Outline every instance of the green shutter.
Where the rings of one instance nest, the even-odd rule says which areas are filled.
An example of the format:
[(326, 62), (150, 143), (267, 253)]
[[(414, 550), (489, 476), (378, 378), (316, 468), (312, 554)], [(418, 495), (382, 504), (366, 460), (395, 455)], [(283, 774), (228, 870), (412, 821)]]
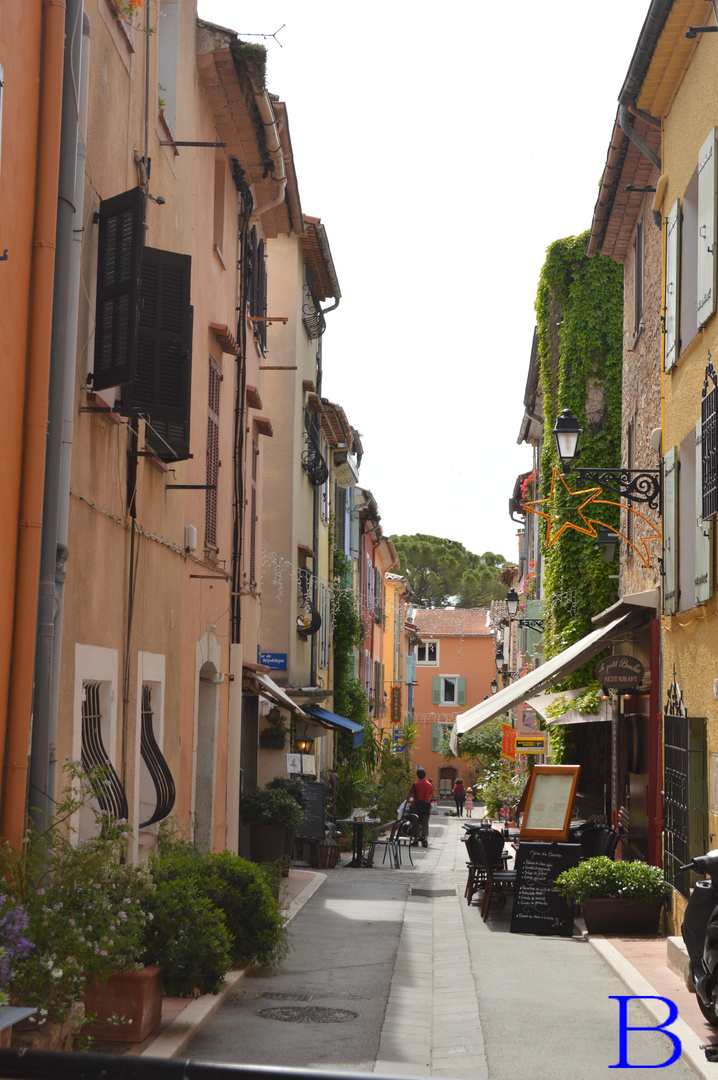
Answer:
[(674, 615), (678, 609), (678, 546), (679, 542), (678, 521), (678, 456), (677, 449), (674, 445), (664, 457), (663, 506), (663, 548), (664, 570), (664, 615)]
[(457, 698), (457, 703), (462, 705), (465, 704), (465, 677), (458, 677)]
[(714, 126), (701, 148), (698, 166), (698, 231), (697, 246), (698, 250), (697, 273), (697, 329), (701, 328), (715, 311), (716, 243), (716, 188), (718, 173), (716, 166), (716, 129)]
[(665, 313), (664, 368), (667, 372), (676, 364), (680, 350), (679, 325), (680, 299), (681, 211), (681, 200), (676, 200), (666, 220), (665, 255), (665, 288), (664, 301)]
[(435, 675), (432, 680), (432, 704), (441, 704), (441, 677)]
[(702, 465), (703, 461), (701, 433), (701, 419), (696, 423), (696, 466), (695, 470), (696, 482), (695, 512), (696, 518), (695, 551), (695, 602), (699, 604), (707, 602), (711, 597), (713, 589), (713, 520), (704, 520), (702, 516), (703, 493), (702, 476)]
[(441, 742), (443, 735), (443, 725), (439, 723), (436, 723), (431, 725), (431, 746), (432, 752), (439, 752)]

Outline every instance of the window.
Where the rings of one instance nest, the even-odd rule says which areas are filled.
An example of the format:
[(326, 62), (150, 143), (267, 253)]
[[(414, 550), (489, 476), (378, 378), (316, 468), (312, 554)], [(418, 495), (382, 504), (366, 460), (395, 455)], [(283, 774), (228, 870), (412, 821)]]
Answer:
[(680, 449), (673, 446), (664, 457), (663, 518), (664, 614), (672, 616), (709, 600), (713, 591), (713, 520), (704, 520), (702, 513), (702, 451), (701, 420), (697, 421), (696, 428), (681, 442)]
[(714, 126), (705, 140), (700, 150), (697, 174), (697, 197), (698, 215), (696, 235), (697, 255), (697, 275), (696, 304), (697, 320), (695, 329), (701, 329), (716, 310), (715, 283), (716, 247), (716, 200), (718, 177), (718, 169), (716, 165), (716, 130)]
[(433, 677), (432, 688), (432, 704), (455, 706), (465, 704), (465, 678), (457, 675), (442, 675)]
[(210, 356), (209, 365), (206, 476), (207, 489), (205, 499), (205, 550), (217, 554), (217, 491), (219, 460), (219, 417), (221, 374), (215, 361)]
[(373, 619), (374, 613), (375, 594), (374, 585), (374, 570), (371, 558), (368, 553), (365, 558), (365, 607)]
[(326, 578), (322, 576), (320, 586), (319, 608), (321, 617), (321, 624), (318, 641), (318, 667), (324, 669), (329, 666), (329, 654), (331, 617), (330, 612), (330, 592)]
[(702, 484), (701, 499), (703, 520), (708, 520), (714, 517), (718, 511), (718, 381), (709, 353), (702, 393), (701, 422), (702, 438)]
[(432, 752), (440, 752), (444, 735), (452, 730), (453, 723), (436, 723), (431, 725), (431, 748)]
[(373, 707), (373, 714), (375, 719), (381, 718), (384, 712), (383, 695), (383, 671), (381, 661), (374, 661), (374, 667), (373, 696), (374, 709)]
[(698, 246), (698, 171), (696, 170), (685, 192), (682, 202), (682, 222), (680, 242), (682, 250), (680, 266), (681, 281), (680, 286), (680, 330), (679, 356), (683, 353), (693, 339), (697, 331), (697, 280)]
[(248, 299), (250, 320), (254, 320), (252, 324), (254, 338), (263, 356), (267, 354), (267, 280), (265, 260), (265, 244), (263, 239), (259, 239), (255, 225), (247, 236), (247, 256), (249, 275), (249, 292)]
[(643, 280), (643, 259), (644, 253), (643, 218), (637, 223), (634, 242), (634, 337), (638, 335), (642, 326), (643, 298), (644, 285)]
[(81, 760), (83, 768), (87, 771), (100, 767), (103, 771), (103, 781), (98, 790), (97, 800), (101, 810), (117, 818), (129, 819), (128, 803), (123, 785), (110, 760), (111, 734), (110, 730), (109, 705), (112, 689), (109, 683), (87, 679), (83, 684), (81, 727)]
[(375, 622), (381, 624), (383, 616), (383, 581), (381, 572), (379, 568), (375, 566), (374, 571), (374, 616)]
[(140, 819), (139, 828), (146, 828), (166, 818), (174, 806), (176, 794), (174, 780), (160, 749), (158, 740), (159, 732), (158, 718), (153, 703), (153, 696), (156, 701), (161, 694), (162, 685), (143, 683), (142, 688), (140, 749), (143, 766), (140, 771)]
[(688, 873), (679, 871), (679, 867), (688, 863), (693, 856), (706, 850), (708, 829), (706, 809), (708, 802), (705, 747), (706, 743), (705, 719), (689, 717), (683, 701), (683, 693), (673, 677), (664, 709), (664, 800), (665, 826), (664, 865), (667, 879), (685, 898), (690, 895), (690, 881)]
[(439, 642), (435, 641), (426, 641), (417, 645), (416, 656), (416, 665), (434, 665), (438, 664), (439, 654)]

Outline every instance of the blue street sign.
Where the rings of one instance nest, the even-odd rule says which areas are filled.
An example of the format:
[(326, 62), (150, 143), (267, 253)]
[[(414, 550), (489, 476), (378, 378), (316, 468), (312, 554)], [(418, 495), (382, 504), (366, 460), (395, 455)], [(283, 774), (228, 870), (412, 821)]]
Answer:
[(287, 670), (287, 653), (262, 652), (258, 647), (257, 658), (257, 662), (274, 670)]

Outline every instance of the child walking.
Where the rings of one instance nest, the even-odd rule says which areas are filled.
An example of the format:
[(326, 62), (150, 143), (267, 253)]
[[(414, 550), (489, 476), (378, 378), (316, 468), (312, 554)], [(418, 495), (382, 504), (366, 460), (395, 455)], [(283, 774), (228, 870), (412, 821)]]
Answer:
[(473, 790), (469, 787), (466, 791), (465, 802), (465, 807), (466, 815), (469, 819), (472, 817), (473, 803)]

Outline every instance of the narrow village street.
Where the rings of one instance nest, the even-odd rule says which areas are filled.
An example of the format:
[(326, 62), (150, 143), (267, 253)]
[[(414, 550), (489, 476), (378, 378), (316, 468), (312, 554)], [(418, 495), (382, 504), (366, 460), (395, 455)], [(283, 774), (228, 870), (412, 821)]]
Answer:
[[(210, 1021), (203, 1026), (182, 1056), (190, 1060), (365, 1071), (415, 1076), (451, 1076), (475, 1080), (513, 1080), (518, 1077), (591, 1080), (630, 1073), (613, 1067), (619, 1062), (619, 1004), (611, 996), (632, 994), (577, 928), (571, 939), (510, 934), (510, 899), (503, 909), (495, 904), (485, 925), (475, 904), (469, 907), (463, 897), (466, 874), (461, 820), (440, 815), (432, 819), (429, 849), (412, 849), (413, 869), (405, 851), (400, 871), (390, 869), (389, 860), (373, 869), (341, 866), (329, 871), (291, 923), (292, 952), (284, 968), (276, 973), (257, 972), (247, 976)], [(628, 1031), (627, 1058), (631, 1077), (657, 1076), (655, 1067), (671, 1058), (672, 1044), (664, 1033)], [(655, 1027), (659, 1022), (636, 1002), (630, 1004), (628, 1026)], [(683, 1058), (661, 1074), (676, 1078), (696, 1075)]]

